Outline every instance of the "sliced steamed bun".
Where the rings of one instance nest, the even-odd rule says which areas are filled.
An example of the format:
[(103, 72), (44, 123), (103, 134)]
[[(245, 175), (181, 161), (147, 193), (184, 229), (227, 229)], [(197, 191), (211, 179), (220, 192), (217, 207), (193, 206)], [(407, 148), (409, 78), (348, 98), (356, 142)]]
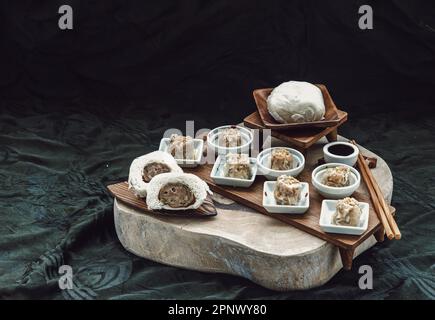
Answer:
[(154, 210), (159, 210), (163, 209), (170, 210), (183, 210), (196, 209), (201, 206), (208, 194), (212, 194), (207, 184), (198, 177), (192, 174), (180, 173), (165, 173), (159, 175), (152, 179), (148, 187), (146, 202), (149, 209)]
[(129, 188), (132, 189), (136, 196), (143, 198), (147, 196), (147, 187), (154, 177), (167, 172), (178, 173), (183, 173), (183, 171), (177, 164), (174, 158), (170, 154), (160, 151), (156, 151), (137, 158), (131, 163), (128, 182), (129, 184)]

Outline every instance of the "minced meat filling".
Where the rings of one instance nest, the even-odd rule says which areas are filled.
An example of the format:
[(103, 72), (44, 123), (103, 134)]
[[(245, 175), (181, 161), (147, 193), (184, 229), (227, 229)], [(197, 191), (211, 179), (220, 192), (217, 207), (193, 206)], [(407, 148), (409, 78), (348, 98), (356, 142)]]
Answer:
[(171, 172), (170, 168), (166, 165), (162, 163), (151, 163), (144, 167), (143, 173), (143, 177), (144, 182), (149, 183), (153, 177), (159, 174)]
[(167, 205), (173, 208), (183, 208), (188, 207), (195, 202), (195, 198), (192, 192), (189, 187), (183, 184), (179, 183), (169, 183), (161, 188), (159, 195), (159, 200), (165, 205)]

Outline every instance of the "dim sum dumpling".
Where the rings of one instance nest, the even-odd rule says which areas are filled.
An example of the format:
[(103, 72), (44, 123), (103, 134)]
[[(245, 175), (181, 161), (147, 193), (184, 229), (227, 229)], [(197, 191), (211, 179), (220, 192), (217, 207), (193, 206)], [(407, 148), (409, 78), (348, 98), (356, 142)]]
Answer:
[(324, 184), (331, 187), (344, 187), (349, 186), (350, 182), (349, 177), (350, 173), (350, 169), (347, 167), (343, 166), (339, 166), (339, 167), (332, 168), (328, 168), (324, 174), (323, 177), (323, 184)]
[(300, 182), (296, 178), (289, 176), (283, 175), (278, 177), (274, 192), (274, 196), (277, 204), (280, 205), (296, 205), (300, 201), (301, 197), (301, 193), (302, 187)]
[(163, 173), (173, 172), (176, 173), (182, 173), (183, 171), (177, 164), (174, 158), (170, 154), (160, 151), (156, 151), (137, 158), (131, 163), (128, 182), (129, 184), (129, 188), (132, 189), (136, 196), (142, 198), (146, 197), (148, 184), (156, 176)]
[(242, 138), (240, 130), (234, 127), (235, 128), (227, 128), (222, 130), (218, 135), (218, 142), (219, 146), (228, 148), (231, 147), (238, 147), (242, 145)]
[(174, 134), (171, 135), (169, 144), (168, 151), (175, 159), (182, 159), (195, 160), (195, 154), (194, 139), (189, 136), (183, 136)]
[(165, 173), (159, 175), (152, 179), (148, 187), (146, 202), (149, 209), (154, 210), (159, 210), (163, 209), (170, 210), (182, 210), (197, 209), (202, 205), (208, 194), (212, 194), (207, 184), (201, 179), (195, 175), (183, 173)]
[(270, 168), (273, 170), (284, 171), (293, 169), (294, 165), (294, 160), (292, 155), (287, 149), (281, 148), (276, 149), (272, 150), (270, 158)]
[(248, 180), (251, 179), (252, 175), (250, 164), (250, 160), (247, 154), (233, 154), (231, 153), (226, 156), (224, 167), (224, 175), (225, 177)]
[(290, 123), (298, 123), (318, 121), (323, 119), (325, 115), (325, 107), (322, 92), (318, 87), (310, 83), (306, 82), (291, 81), (282, 84), (273, 90), (267, 100), (268, 111), (273, 118), (278, 122), (283, 124)]
[(337, 202), (336, 211), (332, 219), (332, 224), (338, 225), (349, 226), (357, 227), (359, 225), (362, 212), (359, 203), (356, 199), (348, 197)]

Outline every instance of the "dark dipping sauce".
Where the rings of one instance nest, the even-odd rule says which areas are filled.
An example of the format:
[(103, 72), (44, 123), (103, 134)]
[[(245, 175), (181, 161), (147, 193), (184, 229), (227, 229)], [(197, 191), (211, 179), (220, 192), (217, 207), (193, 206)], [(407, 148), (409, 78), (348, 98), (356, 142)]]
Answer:
[(347, 145), (341, 144), (337, 144), (329, 147), (328, 146), (328, 151), (332, 154), (340, 156), (348, 156), (354, 153), (354, 148), (351, 147)]

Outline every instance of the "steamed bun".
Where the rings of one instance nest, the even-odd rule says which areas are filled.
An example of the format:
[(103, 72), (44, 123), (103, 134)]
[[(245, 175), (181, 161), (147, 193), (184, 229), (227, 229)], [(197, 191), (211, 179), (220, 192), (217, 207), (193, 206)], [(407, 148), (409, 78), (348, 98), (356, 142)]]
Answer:
[(268, 110), (272, 117), (278, 122), (283, 124), (290, 123), (299, 123), (317, 121), (322, 120), (325, 115), (325, 107), (322, 93), (320, 89), (316, 86), (307, 82), (290, 81), (282, 84), (273, 90), (267, 100)]

